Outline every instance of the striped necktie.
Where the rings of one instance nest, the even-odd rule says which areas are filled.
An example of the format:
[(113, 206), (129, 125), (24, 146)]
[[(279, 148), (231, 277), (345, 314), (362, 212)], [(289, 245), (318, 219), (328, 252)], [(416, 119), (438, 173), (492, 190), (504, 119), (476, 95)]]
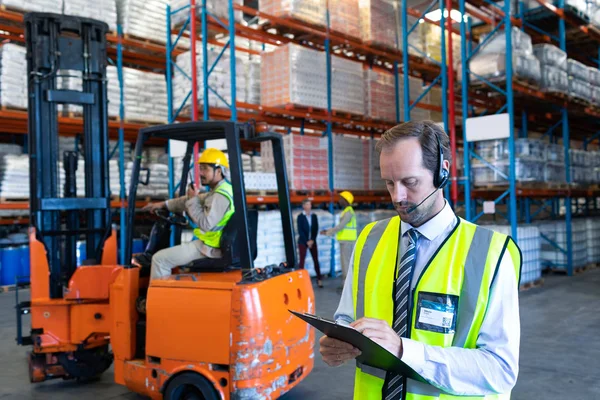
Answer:
[[(396, 271), (397, 275), (394, 286), (394, 316), (392, 328), (401, 337), (407, 337), (409, 327), (408, 308), (408, 303), (410, 291), (410, 281), (416, 260), (416, 246), (419, 235), (418, 230), (411, 229), (406, 232), (409, 240), (407, 248), (401, 259)], [(403, 376), (394, 372), (387, 372), (383, 388), (382, 397), (385, 400), (398, 400), (403, 398), (405, 380)]]

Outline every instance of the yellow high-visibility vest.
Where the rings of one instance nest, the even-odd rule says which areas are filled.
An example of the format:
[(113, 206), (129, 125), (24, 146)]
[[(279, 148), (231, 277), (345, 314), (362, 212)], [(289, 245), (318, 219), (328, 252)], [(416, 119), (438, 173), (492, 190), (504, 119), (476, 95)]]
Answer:
[(352, 216), (351, 220), (347, 223), (345, 227), (336, 234), (336, 239), (339, 241), (356, 241), (358, 235), (357, 230), (357, 226), (355, 213), (352, 207), (348, 205), (344, 210), (339, 218), (343, 218), (346, 213), (350, 213)]
[(233, 199), (233, 191), (232, 186), (229, 182), (225, 181), (214, 191), (224, 196), (230, 201), (230, 207), (216, 226), (209, 231), (203, 232), (199, 229), (194, 229), (194, 235), (200, 240), (208, 246), (215, 248), (220, 248), (222, 232), (229, 221), (235, 210)]
[[(459, 218), (453, 230), (423, 270), (413, 292), (409, 337), (424, 344), (445, 347), (475, 348), (480, 329), (487, 310), (491, 284), (504, 254), (508, 252), (514, 263), (518, 285), (521, 266), (521, 253), (515, 242), (508, 236), (475, 225)], [(354, 319), (369, 317), (384, 320), (392, 326), (394, 311), (393, 292), (400, 231), (400, 218), (396, 217), (369, 224), (362, 232), (356, 243), (353, 270)], [(354, 400), (381, 400), (385, 371), (356, 363)], [(407, 378), (406, 391), (406, 400), (447, 400), (464, 398), (445, 393), (432, 385)], [(440, 326), (424, 324), (418, 317), (422, 308), (442, 310)], [(496, 395), (478, 396), (469, 396), (468, 399), (510, 399), (510, 393)]]

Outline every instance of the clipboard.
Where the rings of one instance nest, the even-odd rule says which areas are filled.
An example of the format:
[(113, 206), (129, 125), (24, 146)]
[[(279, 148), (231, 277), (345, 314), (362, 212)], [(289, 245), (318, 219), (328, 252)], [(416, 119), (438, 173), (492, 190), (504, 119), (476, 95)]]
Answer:
[(356, 358), (358, 362), (368, 366), (388, 371), (392, 371), (414, 380), (426, 383), (428, 382), (409, 366), (387, 350), (366, 336), (351, 327), (338, 324), (334, 321), (329, 320), (315, 315), (288, 310), (289, 312), (308, 323), (319, 331), (328, 336), (350, 344), (357, 348), (361, 351), (361, 355)]

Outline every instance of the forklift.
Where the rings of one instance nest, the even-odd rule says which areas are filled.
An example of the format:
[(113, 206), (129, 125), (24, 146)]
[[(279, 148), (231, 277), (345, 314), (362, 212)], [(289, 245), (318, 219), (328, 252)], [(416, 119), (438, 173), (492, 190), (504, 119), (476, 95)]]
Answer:
[[(28, 358), (31, 383), (57, 378), (86, 380), (102, 374), (114, 363), (114, 381), (153, 399), (275, 399), (292, 389), (313, 370), (314, 330), (288, 312), (289, 309), (313, 313), (316, 304), (308, 271), (295, 269), (295, 240), (282, 141), (278, 134), (258, 131), (254, 124), (218, 121), (192, 122), (141, 128), (136, 143), (127, 210), (126, 245), (124, 249), (125, 265), (117, 265), (117, 232), (112, 226), (108, 172), (109, 160), (106, 85), (106, 24), (91, 19), (44, 13), (32, 13), (25, 15), (29, 87), (29, 143), (31, 179), (30, 212), (31, 302), (17, 302), (17, 344), (34, 346)], [(198, 260), (175, 269), (172, 276), (149, 281), (149, 268), (152, 255), (172, 242), (179, 243), (186, 219), (179, 215), (159, 215), (144, 253), (132, 255), (133, 234), (136, 221), (136, 194), (142, 169), (142, 152), (147, 141), (160, 139), (187, 142), (179, 193), (184, 195), (195, 143), (215, 139), (226, 139), (236, 211), (224, 229), (221, 242), (222, 258)], [(247, 208), (241, 156), (243, 143), (272, 142), (286, 259), (280, 265), (255, 266), (257, 211)], [(84, 196), (77, 196), (75, 175), (78, 153), (69, 151), (63, 155), (66, 184), (62, 197), (58, 189), (58, 132), (56, 104), (81, 104), (83, 108), (83, 151), (86, 179)], [(60, 69), (81, 70), (83, 77), (83, 91), (56, 90), (56, 71)], [(88, 257), (78, 267), (76, 259), (76, 240), (84, 238)], [(31, 334), (23, 337), (23, 316), (31, 314)], [(136, 306), (144, 298), (144, 311)]]

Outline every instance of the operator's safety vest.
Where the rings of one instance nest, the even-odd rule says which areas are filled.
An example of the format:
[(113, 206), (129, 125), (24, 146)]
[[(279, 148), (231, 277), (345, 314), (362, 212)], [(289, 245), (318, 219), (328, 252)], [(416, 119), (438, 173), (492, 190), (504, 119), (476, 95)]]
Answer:
[[(515, 242), (509, 236), (494, 232), (458, 218), (456, 225), (421, 273), (412, 294), (412, 298), (409, 338), (428, 345), (444, 347), (456, 347), (474, 349), (487, 308), (490, 295), (490, 287), (499, 267), (503, 255), (507, 250), (514, 263), (517, 281), (520, 279), (521, 253)], [(365, 227), (356, 243), (353, 270), (353, 299), (355, 320), (366, 317), (384, 320), (392, 326), (394, 305), (392, 297), (398, 251), (401, 218), (397, 217), (372, 223)], [(385, 371), (356, 362), (354, 400), (381, 400)], [(447, 394), (434, 386), (407, 378), (406, 400), (461, 399), (465, 397)], [(509, 400), (510, 392), (502, 395), (470, 396), (469, 399), (496, 399)]]
[(350, 206), (345, 208), (340, 217), (341, 219), (347, 212), (351, 213), (352, 217), (345, 227), (336, 234), (336, 239), (339, 241), (356, 241), (358, 235), (357, 230), (357, 226), (355, 213), (352, 207)]
[(223, 230), (234, 213), (235, 209), (233, 199), (233, 191), (232, 186), (229, 182), (225, 181), (218, 186), (215, 192), (224, 196), (229, 200), (230, 206), (218, 224), (209, 231), (203, 232), (199, 229), (194, 229), (194, 235), (206, 245), (213, 248), (220, 248), (221, 239)]

